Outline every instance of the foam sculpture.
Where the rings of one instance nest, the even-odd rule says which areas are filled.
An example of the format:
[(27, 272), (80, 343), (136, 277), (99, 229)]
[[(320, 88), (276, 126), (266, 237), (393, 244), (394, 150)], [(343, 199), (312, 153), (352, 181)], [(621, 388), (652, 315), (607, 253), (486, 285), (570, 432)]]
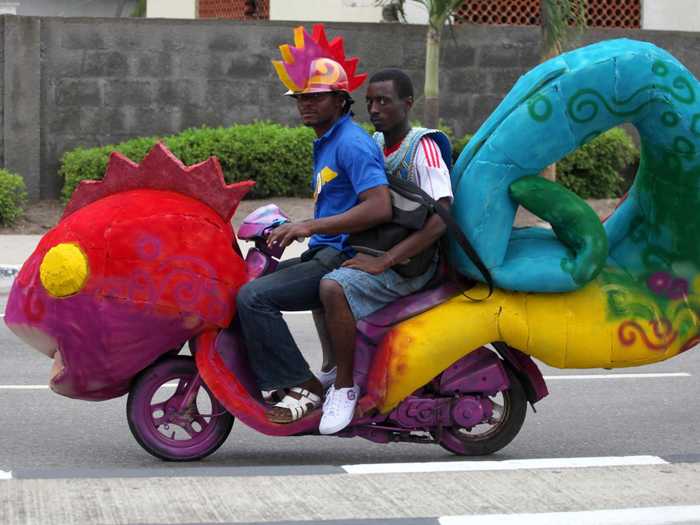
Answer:
[[(459, 358), (486, 343), (500, 340), (556, 368), (628, 367), (663, 361), (693, 347), (699, 341), (700, 279), (700, 86), (694, 76), (669, 53), (651, 44), (623, 39), (598, 43), (554, 58), (524, 75), (473, 137), (453, 170), (454, 215), (491, 272), (497, 288), (489, 298), (479, 302), (461, 295), (396, 327), (384, 341), (370, 383), (370, 391), (362, 405), (386, 411)], [(641, 140), (641, 163), (630, 191), (602, 226), (585, 201), (535, 174), (604, 131), (623, 122), (635, 125)], [(552, 229), (512, 227), (517, 206), (523, 206), (550, 223)], [(451, 253), (459, 271), (478, 280), (483, 278), (455, 244)], [(482, 285), (467, 292), (471, 298), (485, 298), (489, 291)]]
[(254, 182), (226, 185), (216, 158), (187, 168), (162, 145), (157, 145), (139, 165), (118, 154), (112, 154), (103, 181), (83, 181), (74, 193), (58, 225), (44, 236), (17, 276), (8, 299), (5, 322), (16, 335), (54, 359), (50, 382), (52, 390), (69, 397), (93, 400), (107, 399), (124, 394), (134, 376), (163, 354), (178, 348), (188, 339), (204, 331), (227, 327), (234, 314), (236, 290), (245, 282), (246, 274), (230, 221), (237, 206)]

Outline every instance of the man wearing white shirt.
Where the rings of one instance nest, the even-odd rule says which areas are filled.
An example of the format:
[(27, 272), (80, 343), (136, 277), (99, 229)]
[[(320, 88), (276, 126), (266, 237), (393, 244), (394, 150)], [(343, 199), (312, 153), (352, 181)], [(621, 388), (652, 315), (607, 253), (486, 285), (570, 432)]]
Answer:
[[(438, 214), (432, 214), (422, 227), (377, 257), (360, 253), (321, 279), (320, 291), (331, 350), (338, 365), (335, 380), (328, 390), (319, 429), (322, 434), (333, 434), (351, 423), (360, 389), (353, 382), (353, 361), (357, 320), (367, 316), (403, 296), (419, 291), (433, 278), (438, 265), (437, 260), (428, 260), (427, 268), (418, 275), (407, 277), (397, 272), (397, 264), (434, 247), (447, 228)], [(413, 103), (413, 87), (409, 77), (399, 69), (384, 69), (371, 77), (366, 96), (367, 107), (370, 118), (377, 131), (373, 137), (382, 149), (387, 173), (416, 184), (441, 205), (449, 207), (452, 197), (450, 176), (451, 152), (448, 138), (441, 131), (410, 127), (409, 113)]]

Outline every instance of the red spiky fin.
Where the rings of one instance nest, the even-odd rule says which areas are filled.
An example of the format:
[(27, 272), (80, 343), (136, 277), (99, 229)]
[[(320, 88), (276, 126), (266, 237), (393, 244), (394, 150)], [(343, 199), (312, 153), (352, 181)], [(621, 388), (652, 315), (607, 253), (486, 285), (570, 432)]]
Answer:
[(226, 223), (231, 219), (239, 203), (256, 182), (244, 181), (229, 185), (225, 183), (220, 163), (216, 157), (211, 157), (206, 161), (187, 167), (161, 142), (153, 147), (140, 164), (135, 163), (120, 153), (112, 152), (103, 180), (99, 181), (82, 181), (74, 192), (64, 211), (63, 218), (91, 203), (113, 194), (140, 189), (164, 190), (177, 192), (202, 202), (214, 209)]
[(325, 28), (322, 23), (318, 23), (313, 25), (312, 32), (312, 36), (313, 40), (319, 44), (323, 48), (327, 48), (329, 45), (325, 32)]

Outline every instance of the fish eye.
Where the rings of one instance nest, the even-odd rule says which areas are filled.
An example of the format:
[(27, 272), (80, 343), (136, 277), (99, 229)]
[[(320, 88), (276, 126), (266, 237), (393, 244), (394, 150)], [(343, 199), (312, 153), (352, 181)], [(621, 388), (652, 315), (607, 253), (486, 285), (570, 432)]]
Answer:
[(77, 244), (71, 243), (60, 243), (49, 250), (44, 256), (40, 266), (40, 279), (44, 288), (51, 296), (59, 298), (74, 295), (82, 290), (88, 278), (89, 268), (87, 256)]

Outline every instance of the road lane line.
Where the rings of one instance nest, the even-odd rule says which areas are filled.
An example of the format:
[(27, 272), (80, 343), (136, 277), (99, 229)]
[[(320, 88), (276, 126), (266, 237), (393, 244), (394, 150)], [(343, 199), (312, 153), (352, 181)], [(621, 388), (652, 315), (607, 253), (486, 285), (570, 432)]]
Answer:
[(620, 509), (542, 513), (449, 516), (438, 518), (439, 525), (559, 525), (563, 523), (574, 523), (578, 525), (617, 525), (634, 523), (636, 525), (654, 525), (684, 523), (697, 523), (700, 518), (700, 506), (688, 506), (647, 507)]
[(598, 374), (576, 375), (560, 375), (544, 376), (544, 380), (577, 380), (600, 379), (638, 379), (655, 378), (678, 377), (690, 377), (691, 373), (679, 372), (675, 372), (671, 373), (640, 373), (618, 374)]
[(568, 458), (553, 458), (489, 461), (462, 461), (407, 463), (387, 463), (344, 465), (340, 467), (350, 474), (420, 473), (425, 472), (478, 471), (550, 469), (577, 468), (623, 466), (660, 465), (669, 463), (658, 456), (622, 456), (620, 457), (590, 457)]

